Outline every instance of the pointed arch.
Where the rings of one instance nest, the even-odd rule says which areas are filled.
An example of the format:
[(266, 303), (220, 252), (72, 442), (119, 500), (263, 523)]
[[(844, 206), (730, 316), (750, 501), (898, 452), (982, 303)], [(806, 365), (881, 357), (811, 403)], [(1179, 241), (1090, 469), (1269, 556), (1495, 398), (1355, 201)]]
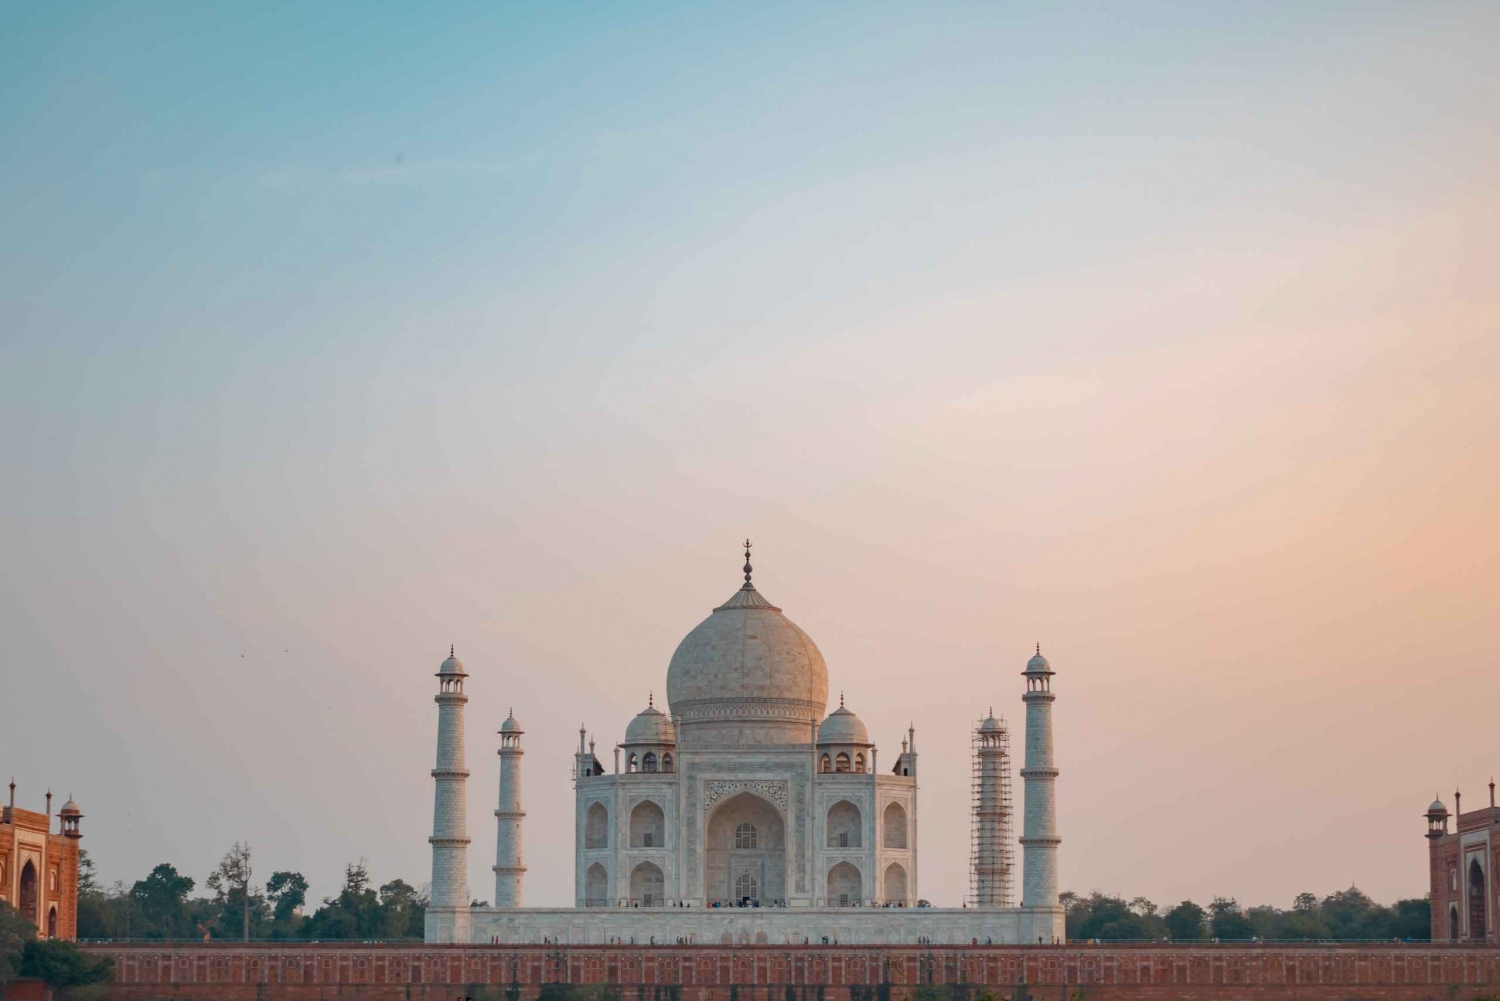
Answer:
[(608, 906), (610, 897), (607, 871), (603, 865), (596, 862), (589, 866), (585, 876), (585, 907), (603, 907)]
[(632, 870), (630, 880), (630, 895), (632, 903), (644, 907), (658, 907), (664, 904), (665, 877), (661, 869), (652, 862), (642, 862)]
[(849, 907), (858, 906), (862, 899), (862, 879), (859, 870), (852, 864), (846, 861), (837, 864), (830, 869), (827, 878), (827, 901), (829, 907)]
[(903, 866), (898, 863), (892, 863), (886, 869), (884, 875), (884, 900), (888, 903), (897, 904), (906, 902), (908, 892), (908, 883), (906, 871)]
[(630, 847), (662, 847), (665, 843), (665, 822), (664, 813), (660, 805), (651, 800), (644, 800), (632, 809), (630, 817)]
[(33, 862), (29, 858), (24, 864), (20, 874), (19, 899), (19, 913), (34, 925), (39, 923), (38, 898), (38, 880), (36, 868)]
[(1478, 855), (1471, 856), (1468, 871), (1468, 890), (1469, 906), (1468, 939), (1473, 940), (1484, 940), (1487, 932), (1486, 913), (1486, 883), (1485, 874)]
[(891, 848), (904, 849), (908, 847), (908, 839), (907, 832), (908, 828), (906, 811), (898, 802), (892, 802), (885, 808), (883, 821), (884, 847)]
[(828, 809), (826, 827), (826, 847), (835, 848), (862, 848), (862, 817), (859, 808), (847, 799), (841, 799)]
[(600, 849), (609, 847), (609, 816), (607, 808), (600, 801), (595, 801), (588, 807), (585, 817), (585, 849)]

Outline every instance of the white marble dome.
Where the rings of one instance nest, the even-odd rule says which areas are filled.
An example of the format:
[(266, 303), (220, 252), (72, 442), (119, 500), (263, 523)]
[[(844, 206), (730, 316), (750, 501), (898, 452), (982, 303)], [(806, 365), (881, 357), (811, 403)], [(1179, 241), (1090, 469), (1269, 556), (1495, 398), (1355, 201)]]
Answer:
[(685, 739), (693, 726), (718, 721), (758, 725), (754, 732), (740, 726), (737, 737), (724, 728), (723, 738), (807, 743), (812, 725), (822, 718), (828, 688), (826, 664), (813, 639), (747, 583), (694, 629), (679, 643), (668, 668), (668, 696), (673, 713), (682, 719)]
[(867, 728), (856, 714), (844, 707), (841, 702), (841, 706), (828, 716), (819, 729), (818, 743), (823, 744), (842, 744), (865, 745), (870, 744)]
[(627, 727), (624, 740), (624, 744), (674, 744), (676, 740), (675, 728), (670, 718), (659, 710), (655, 709), (654, 703), (631, 720)]

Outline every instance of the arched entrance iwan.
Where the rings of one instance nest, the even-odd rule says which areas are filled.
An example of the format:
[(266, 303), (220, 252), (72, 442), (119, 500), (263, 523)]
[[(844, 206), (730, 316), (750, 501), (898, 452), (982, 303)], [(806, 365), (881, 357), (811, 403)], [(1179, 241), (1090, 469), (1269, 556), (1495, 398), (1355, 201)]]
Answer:
[(746, 897), (767, 905), (786, 900), (787, 846), (784, 822), (778, 809), (766, 800), (748, 792), (735, 795), (717, 805), (706, 824), (704, 886), (705, 903), (734, 902)]

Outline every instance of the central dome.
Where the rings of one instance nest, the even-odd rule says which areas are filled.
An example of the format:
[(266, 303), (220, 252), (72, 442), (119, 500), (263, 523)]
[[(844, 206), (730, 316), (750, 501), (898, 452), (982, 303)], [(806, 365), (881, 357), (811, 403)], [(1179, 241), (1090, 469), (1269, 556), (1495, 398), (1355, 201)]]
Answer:
[(697, 729), (704, 738), (752, 743), (765, 742), (810, 743), (813, 723), (822, 719), (827, 697), (827, 668), (814, 640), (759, 594), (747, 578), (745, 585), (697, 626), (680, 643), (670, 661), (667, 683), (671, 711), (683, 721), (682, 738), (686, 743)]

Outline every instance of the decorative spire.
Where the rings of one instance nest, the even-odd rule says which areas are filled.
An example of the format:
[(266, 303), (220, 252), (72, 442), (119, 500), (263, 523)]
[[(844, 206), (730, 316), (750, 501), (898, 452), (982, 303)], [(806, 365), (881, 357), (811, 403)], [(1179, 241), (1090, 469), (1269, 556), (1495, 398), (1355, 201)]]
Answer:
[(508, 711), (509, 713), (509, 718), (514, 718), (513, 707), (509, 707)]
[(654, 690), (648, 694), (648, 708), (654, 708)]
[(454, 644), (450, 643), (450, 657), (455, 657), (455, 648)]
[(744, 582), (742, 589), (747, 590), (753, 590), (752, 577), (753, 568), (750, 561), (752, 544), (747, 537), (744, 544), (745, 548)]
[(840, 696), (840, 708), (844, 708), (844, 693), (841, 689)]
[(1040, 656), (1040, 646), (1039, 642), (1037, 642), (1036, 647), (1036, 654)]

